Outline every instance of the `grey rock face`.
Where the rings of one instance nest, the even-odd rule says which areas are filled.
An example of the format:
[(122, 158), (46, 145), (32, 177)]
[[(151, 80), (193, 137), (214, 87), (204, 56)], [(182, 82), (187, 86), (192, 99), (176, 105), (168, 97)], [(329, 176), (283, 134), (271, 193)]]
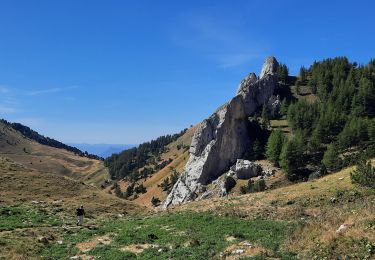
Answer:
[(249, 85), (252, 84), (253, 84), (257, 81), (257, 77), (255, 73), (250, 73), (246, 78), (241, 81), (237, 91), (237, 95), (240, 94), (244, 93)]
[(281, 103), (280, 96), (278, 95), (274, 95), (270, 97), (266, 105), (269, 112), (273, 111), (273, 113), (278, 114), (280, 113)]
[(255, 111), (265, 103), (267, 104), (269, 99), (273, 96), (274, 91), (277, 85), (277, 75), (267, 74), (262, 78), (244, 88), (244, 91), (239, 94), (243, 97), (242, 98), (246, 115), (250, 116), (254, 114)]
[(212, 115), (201, 123), (198, 127), (193, 137), (190, 149), (189, 148), (190, 156), (185, 168), (184, 172), (174, 186), (163, 205), (165, 208), (173, 205), (182, 203), (196, 199), (202, 186), (207, 184), (214, 180), (229, 169), (239, 158), (243, 158), (244, 154), (248, 151), (251, 146), (249, 137), (251, 134), (251, 129), (249, 128), (248, 117), (254, 114), (260, 106), (268, 102), (269, 98), (272, 96), (277, 85), (277, 75), (274, 75), (278, 65), (276, 58), (267, 58), (262, 70), (263, 76), (258, 81), (254, 73), (249, 74), (241, 83), (237, 92), (238, 94), (227, 103), (222, 106)]
[(212, 183), (213, 188), (210, 189), (204, 192), (198, 199), (199, 200), (206, 199), (214, 197), (222, 197), (228, 194), (225, 188), (225, 183), (223, 180), (219, 179), (216, 180), (215, 179)]
[(270, 56), (268, 57), (267, 57), (265, 62), (262, 68), (261, 74), (260, 75), (260, 79), (267, 75), (272, 75), (276, 72), (279, 65), (275, 57)]
[(205, 185), (219, 176), (235, 162), (237, 158), (241, 158), (250, 146), (248, 124), (241, 96), (237, 96), (220, 108), (209, 118), (203, 121), (198, 127), (193, 137), (190, 149), (190, 157), (185, 167), (185, 171), (173, 187), (164, 204), (164, 207), (193, 200), (197, 197), (201, 184)]
[(238, 179), (249, 179), (257, 176), (262, 175), (263, 170), (261, 166), (260, 165), (250, 161), (241, 159), (238, 159), (236, 163), (229, 170), (233, 171)]

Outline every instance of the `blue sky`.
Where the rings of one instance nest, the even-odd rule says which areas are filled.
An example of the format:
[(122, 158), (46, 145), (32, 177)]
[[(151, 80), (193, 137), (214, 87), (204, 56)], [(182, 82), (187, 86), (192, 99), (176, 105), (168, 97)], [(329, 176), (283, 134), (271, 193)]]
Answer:
[(0, 117), (28, 125), (41, 133), (65, 142), (108, 143), (139, 143), (164, 134), (176, 132), (207, 117), (219, 106), (233, 96), (240, 80), (250, 72), (259, 73), (264, 57), (272, 55), (288, 65), (292, 73), (296, 73), (301, 65), (306, 66), (319, 59), (344, 55), (363, 64), (375, 57), (375, 32), (374, 1), (256, 1), (114, 1), (110, 0), (94, 1), (73, 0), (55, 1), (36, 1), (1, 0), (0, 5)]

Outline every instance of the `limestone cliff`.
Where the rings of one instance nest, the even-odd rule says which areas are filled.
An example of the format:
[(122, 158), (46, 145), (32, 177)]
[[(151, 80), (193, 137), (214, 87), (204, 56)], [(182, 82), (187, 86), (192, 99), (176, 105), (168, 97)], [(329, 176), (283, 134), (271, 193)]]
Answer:
[(248, 117), (252, 115), (264, 104), (268, 104), (270, 100), (276, 98), (273, 96), (277, 83), (277, 76), (275, 73), (279, 64), (274, 57), (268, 57), (262, 68), (261, 77), (258, 79), (254, 73), (250, 73), (241, 83), (237, 91), (237, 95), (228, 102), (222, 106), (212, 115), (201, 123), (198, 127), (193, 137), (190, 149), (190, 157), (185, 167), (185, 171), (174, 186), (163, 205), (165, 208), (173, 205), (182, 203), (196, 199), (203, 186), (211, 182), (230, 168), (238, 159), (243, 157), (248, 151), (251, 146), (250, 142), (251, 130), (248, 121)]

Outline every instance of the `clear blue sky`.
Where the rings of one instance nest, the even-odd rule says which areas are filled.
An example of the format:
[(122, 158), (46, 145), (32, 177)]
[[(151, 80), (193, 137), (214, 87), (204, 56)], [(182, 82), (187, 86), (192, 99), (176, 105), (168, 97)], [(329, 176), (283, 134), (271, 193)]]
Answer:
[(219, 106), (233, 96), (239, 82), (249, 71), (258, 73), (266, 55), (273, 55), (288, 65), (292, 73), (296, 73), (301, 65), (310, 65), (314, 60), (342, 55), (361, 63), (366, 63), (375, 56), (375, 1), (270, 1), (113, 1), (109, 0), (95, 1), (71, 0), (57, 1), (1, 0), (0, 5), (0, 117), (12, 121), (22, 122), (42, 133), (65, 142), (110, 143), (139, 143), (164, 134), (176, 132), (207, 117)]

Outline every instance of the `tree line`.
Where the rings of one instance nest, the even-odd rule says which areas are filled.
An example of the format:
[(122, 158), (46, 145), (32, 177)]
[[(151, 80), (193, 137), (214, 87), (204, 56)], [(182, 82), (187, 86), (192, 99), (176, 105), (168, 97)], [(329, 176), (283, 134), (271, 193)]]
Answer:
[(308, 68), (301, 67), (296, 85), (305, 86), (317, 97), (317, 101), (308, 101), (304, 99), (299, 99), (288, 103), (284, 100), (282, 106), (292, 133), (288, 138), (281, 130), (274, 130), (270, 135), (266, 147), (266, 157), (276, 165), (280, 165), (285, 171), (289, 179), (294, 180), (307, 177), (310, 172), (308, 168), (325, 169), (332, 172), (350, 164), (354, 164), (359, 158), (359, 150), (367, 157), (375, 156), (375, 60), (371, 60), (367, 65), (359, 65), (355, 62), (349, 62), (345, 56), (332, 59), (327, 59), (319, 62), (315, 62)]
[[(185, 133), (188, 129), (185, 129), (177, 134), (161, 136), (156, 139), (149, 142), (142, 143), (137, 147), (122, 151), (121, 153), (114, 154), (103, 161), (108, 168), (112, 179), (119, 179), (127, 177), (133, 180), (135, 180), (140, 177), (146, 177), (161, 167), (165, 167), (168, 161), (159, 161), (162, 159), (158, 158), (162, 153), (166, 151), (166, 146), (172, 142), (176, 140)], [(149, 164), (153, 164), (152, 168)]]

